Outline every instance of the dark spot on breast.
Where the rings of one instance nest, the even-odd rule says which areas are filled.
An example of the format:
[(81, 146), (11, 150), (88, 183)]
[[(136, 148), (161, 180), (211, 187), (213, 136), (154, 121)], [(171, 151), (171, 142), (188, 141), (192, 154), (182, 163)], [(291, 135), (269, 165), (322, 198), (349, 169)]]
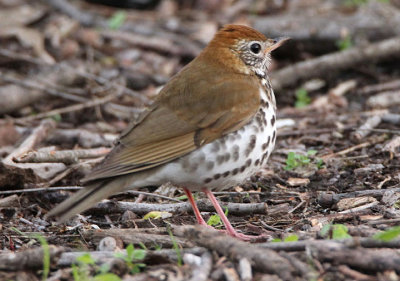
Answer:
[(258, 133), (259, 131), (258, 127), (255, 125), (253, 125), (252, 128), (254, 132), (254, 133)]
[(205, 182), (206, 184), (211, 182), (212, 180), (212, 178), (207, 178), (204, 180), (204, 184)]
[(224, 155), (218, 155), (216, 159), (217, 163), (218, 165), (219, 163), (219, 165), (223, 163), (225, 158)]
[(270, 142), (270, 136), (268, 136), (267, 142), (262, 145), (262, 150), (268, 149), (266, 148), (269, 146)]
[(269, 153), (268, 150), (263, 154), (263, 156), (261, 160), (261, 164), (264, 164), (264, 160), (267, 160), (268, 158)]
[(267, 123), (267, 121), (264, 114), (262, 116), (262, 123), (264, 126), (268, 126)]
[(224, 161), (226, 162), (229, 161), (231, 155), (229, 154), (231, 153), (226, 153), (224, 157)]
[(234, 161), (237, 161), (239, 157), (239, 147), (238, 145), (234, 145), (232, 151), (233, 151), (232, 153), (232, 157)]
[(212, 170), (214, 166), (214, 162), (212, 161), (208, 161), (206, 165), (207, 170)]
[(197, 169), (199, 165), (199, 162), (193, 162), (189, 167), (189, 172), (195, 172)]
[(275, 119), (275, 115), (273, 115), (271, 119), (271, 123), (273, 127), (274, 126), (276, 118)]
[(232, 175), (236, 175), (239, 171), (239, 168), (236, 168), (232, 170)]
[(221, 176), (221, 174), (219, 173), (216, 174), (212, 177), (216, 180), (220, 178)]
[(212, 144), (211, 152), (215, 153), (219, 151), (220, 147), (219, 143), (216, 141)]
[(255, 165), (258, 166), (260, 163), (260, 159), (258, 159), (255, 161)]
[(268, 110), (269, 107), (269, 102), (267, 101), (265, 105)]
[(240, 172), (244, 172), (244, 171), (246, 168), (246, 166), (244, 165), (240, 168)]
[(222, 175), (225, 179), (228, 175), (229, 177), (230, 172), (231, 171), (227, 171), (222, 174)]
[(250, 137), (250, 141), (248, 146), (245, 151), (245, 156), (248, 157), (249, 155), (253, 150), (256, 144), (256, 137), (255, 135), (251, 135)]
[(267, 101), (265, 99), (261, 99), (261, 106), (265, 107), (267, 105)]
[(276, 131), (273, 132), (272, 142), (275, 143), (276, 137)]
[(248, 159), (245, 164), (248, 168), (251, 164), (252, 162), (252, 160), (251, 159)]
[(258, 114), (260, 113), (256, 114), (255, 119), (258, 126), (261, 127), (262, 125), (262, 118), (263, 114)]

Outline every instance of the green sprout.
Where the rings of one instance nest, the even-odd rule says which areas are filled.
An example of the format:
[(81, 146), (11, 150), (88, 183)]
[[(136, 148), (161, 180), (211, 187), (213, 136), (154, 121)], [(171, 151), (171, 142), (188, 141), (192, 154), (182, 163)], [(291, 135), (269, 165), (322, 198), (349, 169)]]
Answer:
[(296, 98), (295, 107), (297, 108), (301, 108), (306, 106), (310, 104), (311, 103), (311, 99), (308, 94), (307, 90), (303, 88), (299, 88), (301, 89), (296, 90), (295, 94)]

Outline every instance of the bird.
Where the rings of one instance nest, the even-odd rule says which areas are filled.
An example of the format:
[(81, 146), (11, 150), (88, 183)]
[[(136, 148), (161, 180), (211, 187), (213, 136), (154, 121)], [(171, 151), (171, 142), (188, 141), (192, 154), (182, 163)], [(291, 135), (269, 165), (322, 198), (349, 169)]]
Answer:
[(150, 186), (157, 186), (168, 182), (183, 189), (191, 205), (198, 224), (207, 226), (195, 202), (192, 192), (205, 192), (225, 226), (225, 230), (228, 235), (246, 241), (251, 240), (255, 236), (246, 235), (235, 230), (212, 192), (225, 190), (242, 183), (265, 165), (274, 147), (276, 139), (276, 103), (268, 72), (271, 61), (271, 52), (283, 44), (288, 38), (282, 37), (275, 39), (269, 38), (249, 26), (229, 24), (218, 30), (212, 39), (200, 54), (169, 80), (143, 114), (122, 133), (111, 152), (81, 180), (84, 187), (49, 212), (46, 217), (58, 217), (58, 222), (64, 222), (76, 214), (84, 211), (103, 199), (122, 191)]

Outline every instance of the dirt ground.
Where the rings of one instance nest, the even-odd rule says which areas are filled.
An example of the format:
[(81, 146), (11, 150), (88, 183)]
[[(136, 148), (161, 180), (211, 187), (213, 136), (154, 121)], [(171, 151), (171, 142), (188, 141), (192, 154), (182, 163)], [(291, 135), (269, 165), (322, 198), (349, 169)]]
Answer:
[[(0, 280), (298, 280), (399, 280), (400, 268), (400, 210), (400, 28), (400, 1), (351, 0), (323, 1), (309, 0), (287, 1), (216, 1), (204, 0), (182, 1), (72, 1), (50, 0), (40, 1), (0, 0)], [(278, 105), (278, 130), (276, 147), (265, 167), (245, 183), (224, 192), (215, 192), (235, 229), (246, 234), (264, 236), (260, 241), (244, 242), (228, 237), (224, 233), (198, 226), (183, 191), (169, 184), (117, 194), (64, 224), (45, 219), (44, 215), (80, 187), (79, 180), (109, 152), (118, 136), (144, 109), (168, 80), (199, 53), (220, 27), (228, 23), (251, 25), (270, 37), (289, 36), (291, 40), (274, 53), (270, 74)], [(218, 230), (223, 227), (210, 202), (200, 192), (196, 197), (201, 212)]]

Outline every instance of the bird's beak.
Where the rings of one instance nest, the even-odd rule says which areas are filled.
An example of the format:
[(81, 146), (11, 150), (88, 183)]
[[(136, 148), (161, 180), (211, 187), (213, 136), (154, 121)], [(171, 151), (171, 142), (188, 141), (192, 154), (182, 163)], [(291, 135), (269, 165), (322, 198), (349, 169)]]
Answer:
[(265, 52), (266, 53), (267, 53), (271, 52), (279, 47), (285, 42), (291, 38), (288, 37), (281, 37), (273, 39), (273, 45), (266, 49)]

